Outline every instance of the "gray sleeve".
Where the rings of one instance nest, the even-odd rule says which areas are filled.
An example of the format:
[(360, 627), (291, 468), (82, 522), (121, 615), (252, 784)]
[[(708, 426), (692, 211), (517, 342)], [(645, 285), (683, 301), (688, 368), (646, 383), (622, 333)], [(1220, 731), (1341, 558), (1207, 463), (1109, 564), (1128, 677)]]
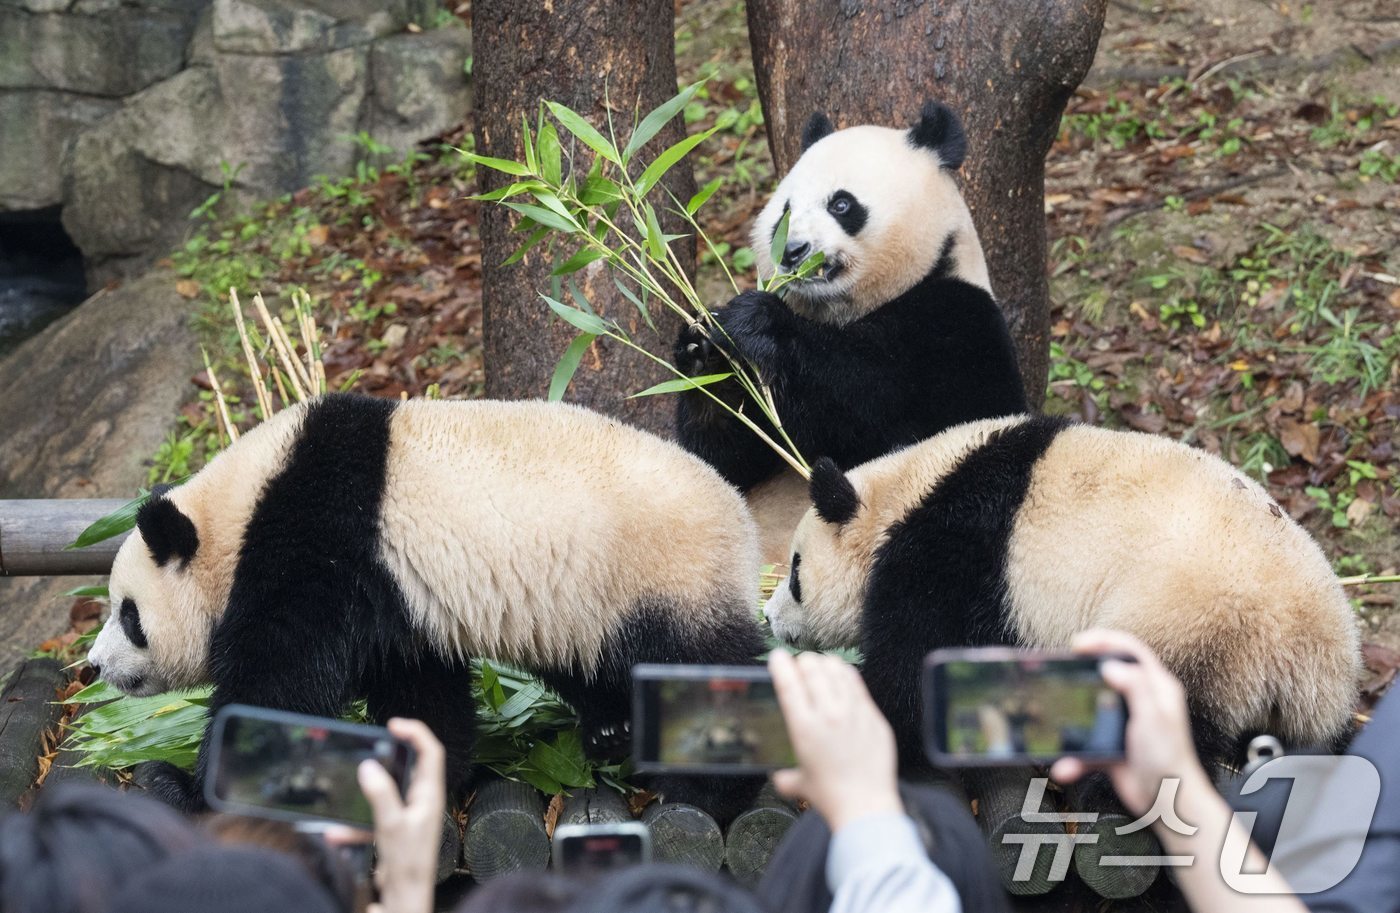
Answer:
[(928, 857), (912, 820), (901, 814), (878, 814), (860, 818), (839, 830), (832, 838), (826, 864), (827, 881), (834, 898), (829, 913), (961, 913), (960, 899), (952, 882)]

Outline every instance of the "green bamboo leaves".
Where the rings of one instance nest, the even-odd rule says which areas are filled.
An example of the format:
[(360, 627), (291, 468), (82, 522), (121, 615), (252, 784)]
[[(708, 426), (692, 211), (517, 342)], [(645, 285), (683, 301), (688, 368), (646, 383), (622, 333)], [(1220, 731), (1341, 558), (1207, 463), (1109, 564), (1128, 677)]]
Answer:
[[(504, 264), (517, 263), (547, 239), (561, 243), (550, 273), (556, 280), (553, 295), (540, 295), (554, 314), (580, 332), (563, 352), (546, 392), (550, 400), (562, 399), (590, 349), (600, 344), (621, 345), (662, 366), (675, 377), (634, 395), (639, 397), (698, 390), (731, 413), (804, 477), (809, 469), (784, 431), (772, 395), (754, 366), (732, 353), (733, 346), (715, 347), (730, 368), (693, 379), (654, 353), (657, 341), (645, 346), (632, 338), (622, 321), (599, 315), (569, 278), (570, 304), (561, 293), (557, 279), (603, 267), (610, 272), (621, 295), (634, 306), (646, 326), (655, 332), (652, 308), (667, 308), (706, 335), (723, 332), (712, 320), (672, 242), (688, 236), (665, 231), (667, 215), (682, 222), (720, 261), (738, 294), (731, 272), (694, 217), (723, 184), (713, 180), (684, 203), (662, 189), (666, 176), (714, 133), (713, 129), (684, 137), (643, 162), (640, 154), (678, 117), (702, 86), (696, 82), (637, 120), (625, 144), (618, 143), (610, 115), (604, 132), (565, 104), (548, 100), (540, 107), (533, 130), (527, 119), (522, 120), (523, 163), (462, 152), (477, 165), (503, 173), (513, 179), (506, 186), (476, 197), (506, 206), (520, 216), (513, 230), (526, 236)], [(737, 408), (708, 389), (723, 380), (737, 383), (746, 394), (745, 404)], [(768, 280), (769, 290), (805, 277), (821, 265), (819, 254), (795, 274)], [(785, 241), (775, 241), (779, 257)]]

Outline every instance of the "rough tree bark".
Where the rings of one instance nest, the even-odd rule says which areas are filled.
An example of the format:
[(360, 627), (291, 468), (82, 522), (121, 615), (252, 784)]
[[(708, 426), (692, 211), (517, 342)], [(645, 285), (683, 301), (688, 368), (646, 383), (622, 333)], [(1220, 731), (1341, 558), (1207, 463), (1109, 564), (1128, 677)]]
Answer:
[(1056, 135), (1065, 103), (1092, 63), (1104, 17), (1106, 0), (842, 0), (833, 3), (802, 0), (748, 0), (748, 16), (757, 81), (778, 173), (785, 173), (799, 154), (801, 130), (812, 111), (826, 111), (838, 127), (867, 123), (896, 126), (914, 122), (922, 102), (935, 97), (962, 114), (969, 138), (969, 153), (962, 170), (963, 188), (986, 251), (993, 287), (1011, 325), (1031, 403), (1043, 400), (1048, 368), (1049, 308), (1043, 204), (1044, 159)]
[[(608, 104), (620, 142), (627, 138), (636, 108), (645, 113), (676, 93), (673, 0), (477, 0), (473, 5), (477, 151), (488, 156), (522, 160), (521, 117), (527, 114), (532, 130), (541, 98), (562, 102), (607, 133)], [(482, 214), (484, 352), (487, 395), (493, 398), (545, 397), (556, 363), (576, 331), (553, 316), (538, 295), (550, 289), (550, 271), (573, 251), (536, 246), (518, 265), (499, 266), (524, 239), (510, 231), (516, 216), (502, 206), (487, 205)], [(670, 397), (624, 398), (670, 376), (648, 359), (601, 339), (586, 354), (566, 397), (655, 431), (670, 432), (674, 404)], [(659, 331), (654, 335), (631, 304), (617, 292), (610, 274), (596, 262), (572, 277), (599, 313), (624, 323), (633, 339), (666, 356), (680, 328), (679, 319), (653, 305), (652, 315)], [(695, 190), (689, 164), (683, 161), (669, 172), (665, 185), (683, 201)], [(677, 118), (640, 155), (643, 163), (684, 136), (684, 129)], [(579, 166), (586, 169), (593, 153), (560, 130), (566, 156), (572, 148)], [(487, 169), (479, 169), (482, 191), (491, 191), (510, 178)], [(661, 219), (667, 232), (681, 232), (682, 223)], [(658, 192), (654, 201), (662, 212), (665, 197)]]

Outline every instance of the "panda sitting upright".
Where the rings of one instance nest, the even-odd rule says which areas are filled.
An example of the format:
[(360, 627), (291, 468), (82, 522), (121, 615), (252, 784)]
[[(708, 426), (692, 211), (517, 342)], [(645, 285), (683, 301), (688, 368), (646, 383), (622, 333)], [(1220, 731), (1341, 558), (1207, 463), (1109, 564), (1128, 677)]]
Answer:
[[(761, 256), (759, 272), (766, 279), (778, 267), (791, 272), (816, 252), (825, 256), (819, 273), (786, 286), (785, 299), (764, 291), (745, 291), (713, 314), (724, 333), (709, 332), (752, 363), (770, 388), (785, 431), (806, 457), (829, 457), (845, 470), (965, 421), (1023, 413), (1028, 407), (1010, 333), (991, 291), (984, 255), (967, 207), (952, 176), (966, 153), (966, 138), (959, 120), (947, 107), (930, 102), (907, 131), (868, 125), (836, 130), (825, 114), (814, 114), (804, 131), (801, 156), (756, 220), (751, 241), (755, 250), (767, 250), (783, 215), (788, 214), (787, 242), (778, 265)], [(759, 523), (766, 560), (782, 560), (792, 531), (808, 504), (804, 483), (755, 435), (702, 392), (693, 390), (678, 398), (678, 440), (746, 492)], [(707, 336), (696, 326), (682, 332), (675, 351), (677, 365), (692, 376), (724, 370)], [(743, 391), (733, 383), (723, 395), (736, 408)], [(763, 426), (762, 416), (748, 403), (748, 414)]]

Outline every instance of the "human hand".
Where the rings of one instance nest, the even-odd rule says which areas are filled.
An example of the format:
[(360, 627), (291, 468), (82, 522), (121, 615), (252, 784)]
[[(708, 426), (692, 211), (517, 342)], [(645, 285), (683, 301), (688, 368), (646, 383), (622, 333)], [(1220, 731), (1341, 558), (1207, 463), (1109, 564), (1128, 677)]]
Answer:
[[(373, 877), (379, 892), (379, 902), (370, 906), (369, 913), (431, 913), (446, 800), (444, 748), (425, 723), (415, 720), (394, 718), (386, 723), (390, 733), (413, 747), (415, 759), (406, 796), (401, 796), (398, 785), (380, 762), (366, 759), (356, 771), (359, 784), (371, 807), (374, 824), (373, 837), (377, 858)], [(363, 832), (339, 828), (326, 834), (327, 843), (340, 844), (363, 840)]]
[(833, 833), (857, 817), (884, 812), (904, 812), (897, 788), (897, 757), (893, 731), (870, 696), (857, 669), (838, 658), (818, 653), (804, 653), (794, 657), (781, 649), (770, 654), (769, 667), (798, 767), (777, 771), (772, 778), (777, 791), (786, 797), (806, 799), (824, 817)]
[[(1092, 630), (1077, 635), (1072, 644), (1076, 653), (1093, 655), (1118, 654), (1132, 657), (1136, 662), (1108, 659), (1100, 666), (1105, 683), (1124, 696), (1128, 706), (1125, 761), (1109, 766), (1108, 773), (1118, 795), (1130, 812), (1140, 816), (1151, 808), (1165, 779), (1181, 779), (1194, 787), (1209, 780), (1197, 757), (1192, 739), (1184, 688), (1141, 640), (1120, 631)], [(1078, 758), (1062, 758), (1051, 767), (1051, 777), (1061, 783), (1071, 783), (1085, 774), (1090, 767)]]

